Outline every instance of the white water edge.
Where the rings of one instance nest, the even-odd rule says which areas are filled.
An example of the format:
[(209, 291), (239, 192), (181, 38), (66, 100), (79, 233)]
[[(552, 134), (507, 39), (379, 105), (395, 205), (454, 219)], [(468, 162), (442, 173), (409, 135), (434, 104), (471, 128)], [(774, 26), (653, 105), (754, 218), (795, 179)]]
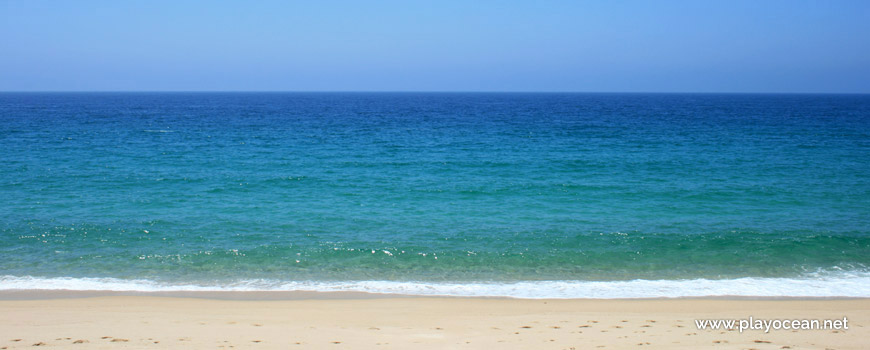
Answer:
[(262, 279), (210, 284), (184, 283), (170, 283), (142, 280), (107, 278), (82, 278), (62, 277), (48, 278), (28, 276), (0, 276), (0, 290), (53, 290), (147, 292), (280, 291), (337, 292), (357, 292), (427, 296), (496, 297), (506, 297), (530, 299), (563, 299), (584, 298), (601, 299), (726, 296), (767, 297), (870, 297), (870, 274), (862, 273), (849, 276), (794, 278), (744, 278), (712, 280), (708, 279), (662, 280), (595, 281), (570, 281), (469, 282), (465, 283), (401, 281), (282, 281)]

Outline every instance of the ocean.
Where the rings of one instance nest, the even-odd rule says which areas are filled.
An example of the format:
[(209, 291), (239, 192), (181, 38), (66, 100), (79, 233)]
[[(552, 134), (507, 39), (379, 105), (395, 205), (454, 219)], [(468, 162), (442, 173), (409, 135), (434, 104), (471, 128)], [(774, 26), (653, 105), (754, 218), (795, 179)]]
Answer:
[(748, 94), (434, 93), (202, 93), (0, 93), (0, 290), (37, 289), (144, 291), (298, 290), (534, 298), (614, 298), (734, 295), (778, 296), (870, 297), (870, 95)]

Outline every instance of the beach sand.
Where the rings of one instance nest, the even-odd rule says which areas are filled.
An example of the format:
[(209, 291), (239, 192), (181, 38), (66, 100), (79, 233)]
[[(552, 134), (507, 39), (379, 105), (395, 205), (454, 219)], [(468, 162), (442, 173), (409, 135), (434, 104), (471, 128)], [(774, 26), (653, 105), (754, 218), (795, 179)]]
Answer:
[[(137, 296), (100, 296), (92, 297), (0, 301), (0, 349), (31, 349), (35, 347), (81, 349), (177, 348), (210, 349), (697, 349), (870, 349), (870, 299), (808, 300), (683, 299), (629, 300), (542, 300), (398, 297), (358, 298), (333, 297), (286, 300), (234, 300), (206, 298)], [(745, 319), (751, 316), (760, 319), (848, 319), (849, 330), (778, 330), (767, 333), (758, 330), (734, 331), (696, 329), (694, 319), (721, 318)]]

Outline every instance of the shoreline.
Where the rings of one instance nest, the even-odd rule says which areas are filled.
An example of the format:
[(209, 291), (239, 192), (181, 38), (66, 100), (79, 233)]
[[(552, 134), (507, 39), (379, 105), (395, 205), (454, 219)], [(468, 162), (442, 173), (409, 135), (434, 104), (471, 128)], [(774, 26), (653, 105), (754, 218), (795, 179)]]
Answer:
[(78, 294), (87, 293), (106, 293), (102, 295), (183, 295), (200, 293), (204, 294), (227, 295), (231, 293), (274, 294), (273, 299), (296, 299), (296, 295), (280, 296), (285, 293), (324, 295), (319, 293), (345, 293), (362, 297), (396, 296), (473, 297), (532, 299), (623, 299), (717, 297), (744, 298), (870, 298), (870, 272), (859, 271), (825, 276), (781, 277), (745, 277), (729, 279), (703, 279), (650, 280), (644, 279), (622, 280), (538, 280), (490, 281), (312, 280), (281, 280), (259, 279), (199, 282), (195, 281), (177, 281), (171, 282), (141, 279), (122, 279), (107, 277), (58, 277), (0, 276), (0, 293), (23, 290), (33, 294), (39, 291), (74, 291)]
[(44, 289), (21, 289), (17, 290), (0, 290), (0, 301), (73, 299), (109, 297), (144, 297), (167, 298), (183, 298), (213, 300), (259, 301), (323, 300), (403, 299), (456, 299), (489, 300), (578, 301), (639, 301), (662, 300), (711, 300), (734, 301), (819, 301), (846, 300), (863, 300), (870, 301), (870, 297), (836, 296), (758, 296), (736, 295), (682, 296), (673, 297), (591, 298), (586, 297), (574, 298), (527, 298), (504, 296), (423, 295), (349, 291), (122, 291), (100, 290), (66, 290)]
[[(746, 348), (759, 349), (862, 349), (870, 337), (870, 298), (826, 300), (748, 300), (689, 298), (663, 299), (538, 299), (405, 297), (272, 300), (240, 300), (158, 296), (94, 296), (83, 298), (0, 300), (0, 348), (11, 349), (31, 348), (35, 345), (57, 348), (128, 348), (313, 349), (483, 349), (487, 348), (510, 349), (621, 349), (632, 348), (649, 349)], [(748, 319), (848, 319), (849, 330), (773, 330), (768, 333), (757, 330), (699, 330), (695, 319)]]

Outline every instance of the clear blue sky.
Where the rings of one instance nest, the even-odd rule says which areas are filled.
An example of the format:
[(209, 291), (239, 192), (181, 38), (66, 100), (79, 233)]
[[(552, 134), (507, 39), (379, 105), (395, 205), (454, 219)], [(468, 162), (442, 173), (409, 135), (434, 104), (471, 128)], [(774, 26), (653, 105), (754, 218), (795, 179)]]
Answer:
[(0, 0), (0, 91), (226, 90), (333, 91), (592, 91), (615, 92), (847, 92), (870, 93), (870, 1), (543, 1), (440, 0), (436, 1), (70, 1)]

